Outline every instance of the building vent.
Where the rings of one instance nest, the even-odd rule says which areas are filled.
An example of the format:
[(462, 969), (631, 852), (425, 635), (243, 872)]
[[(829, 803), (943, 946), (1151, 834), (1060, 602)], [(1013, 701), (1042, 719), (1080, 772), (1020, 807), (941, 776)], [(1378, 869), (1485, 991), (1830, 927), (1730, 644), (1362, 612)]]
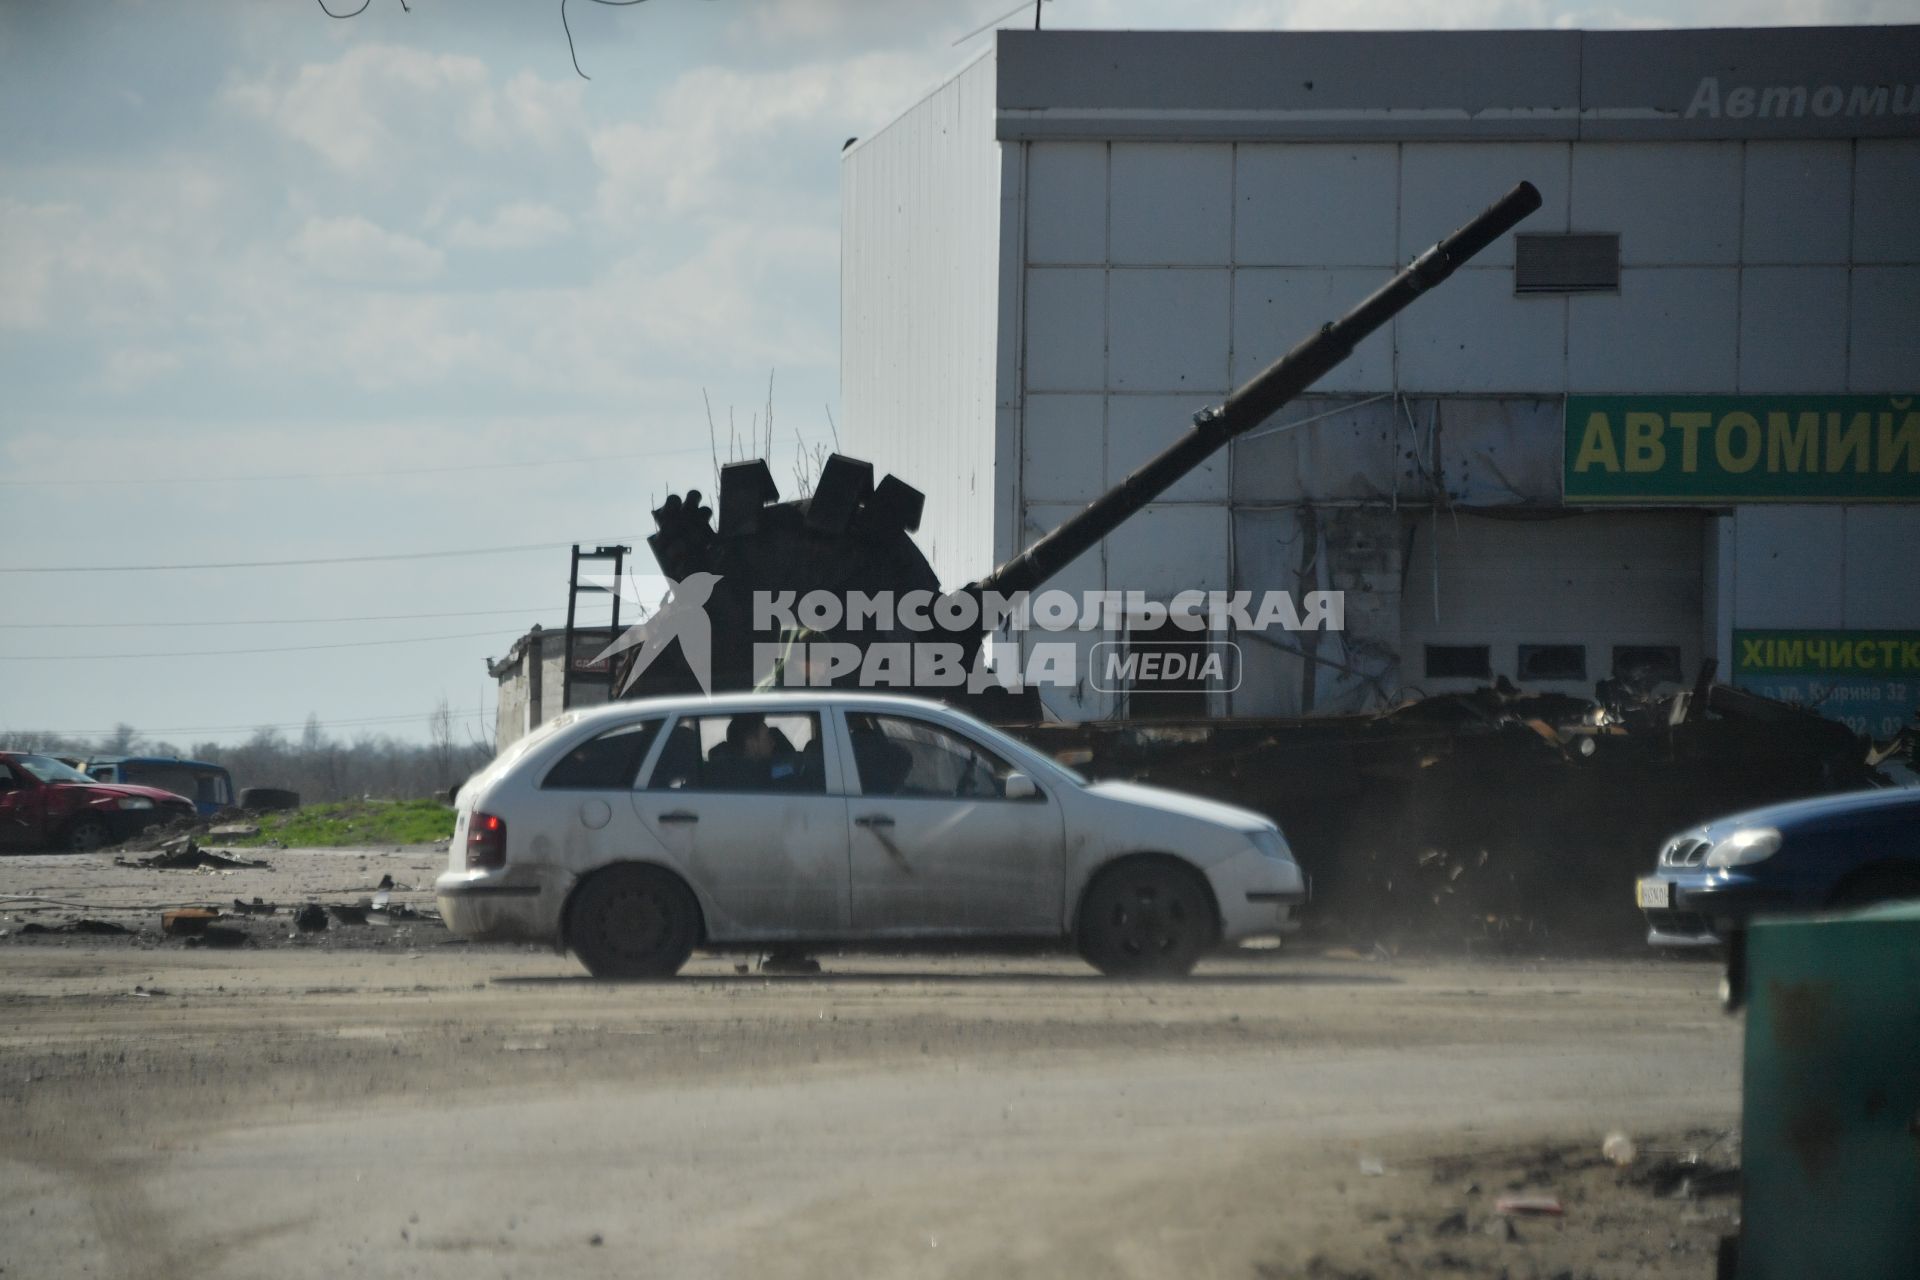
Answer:
[(1444, 678), (1484, 679), (1490, 677), (1490, 645), (1426, 645), (1424, 649), (1426, 678)]
[(1578, 233), (1574, 234), (1516, 234), (1515, 293), (1572, 292), (1617, 292), (1620, 285), (1619, 234)]

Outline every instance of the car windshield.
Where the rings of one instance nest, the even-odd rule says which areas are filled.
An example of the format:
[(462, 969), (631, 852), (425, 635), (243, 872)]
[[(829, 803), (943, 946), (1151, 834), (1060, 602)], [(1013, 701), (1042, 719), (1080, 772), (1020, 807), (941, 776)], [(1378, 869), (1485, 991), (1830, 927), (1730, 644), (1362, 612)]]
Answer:
[(50, 757), (37, 755), (15, 757), (14, 763), (43, 783), (93, 783), (95, 779)]
[(969, 718), (967, 725), (968, 732), (1000, 748), (1015, 759), (1036, 758), (1039, 763), (1073, 784), (1082, 787), (1088, 786), (1088, 779), (1074, 769), (983, 722)]

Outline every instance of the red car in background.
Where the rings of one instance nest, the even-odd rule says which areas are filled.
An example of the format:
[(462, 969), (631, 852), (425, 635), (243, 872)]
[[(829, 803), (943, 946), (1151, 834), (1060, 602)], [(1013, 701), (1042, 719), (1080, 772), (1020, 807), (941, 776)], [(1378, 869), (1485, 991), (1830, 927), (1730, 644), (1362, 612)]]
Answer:
[(151, 825), (197, 814), (193, 800), (157, 788), (128, 784), (105, 784), (45, 754), (0, 750), (0, 849), (90, 851), (125, 839)]

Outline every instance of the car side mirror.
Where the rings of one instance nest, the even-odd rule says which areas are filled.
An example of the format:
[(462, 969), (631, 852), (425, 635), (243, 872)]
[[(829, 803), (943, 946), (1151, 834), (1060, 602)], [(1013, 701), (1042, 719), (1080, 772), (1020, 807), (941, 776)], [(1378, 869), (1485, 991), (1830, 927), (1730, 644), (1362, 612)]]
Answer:
[(1039, 790), (1031, 778), (1018, 772), (1007, 774), (1004, 780), (1004, 797), (1010, 800), (1022, 800), (1034, 798), (1039, 795)]

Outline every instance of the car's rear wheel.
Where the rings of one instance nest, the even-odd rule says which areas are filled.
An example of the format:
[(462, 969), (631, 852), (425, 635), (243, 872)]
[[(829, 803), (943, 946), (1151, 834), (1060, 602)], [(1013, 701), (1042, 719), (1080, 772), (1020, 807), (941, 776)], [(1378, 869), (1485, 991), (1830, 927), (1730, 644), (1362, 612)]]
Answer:
[(85, 815), (74, 820), (66, 829), (63, 842), (68, 851), (82, 853), (95, 851), (111, 843), (113, 838), (111, 828), (106, 820), (97, 816)]
[(1920, 899), (1920, 867), (1893, 865), (1868, 867), (1850, 876), (1837, 887), (1832, 898), (1832, 905), (1840, 907), (1856, 907), (1907, 899)]
[(1087, 889), (1079, 913), (1077, 940), (1081, 955), (1101, 973), (1115, 977), (1174, 977), (1188, 975), (1202, 955), (1214, 946), (1219, 928), (1211, 892), (1197, 872), (1163, 858), (1134, 858), (1104, 870)]
[(677, 973), (691, 953), (700, 936), (700, 909), (689, 888), (677, 877), (659, 868), (626, 864), (596, 872), (576, 888), (567, 913), (567, 943), (592, 975), (603, 978), (667, 977)]

